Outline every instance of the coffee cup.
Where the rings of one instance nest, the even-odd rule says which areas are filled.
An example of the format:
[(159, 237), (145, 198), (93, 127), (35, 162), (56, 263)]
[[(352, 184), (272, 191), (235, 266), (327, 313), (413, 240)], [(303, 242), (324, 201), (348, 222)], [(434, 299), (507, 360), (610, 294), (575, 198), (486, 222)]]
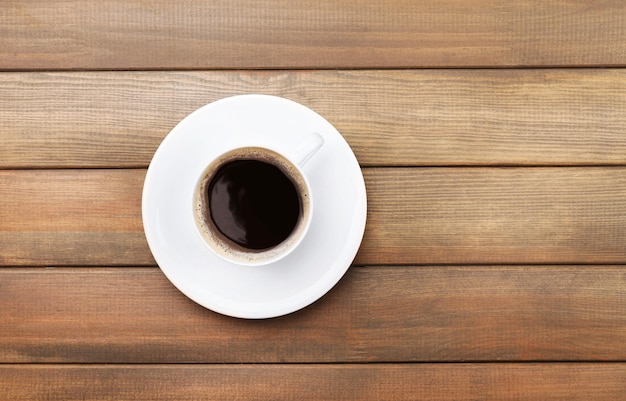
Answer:
[(276, 149), (254, 143), (229, 150), (210, 161), (198, 179), (193, 194), (193, 212), (196, 229), (205, 244), (218, 256), (227, 261), (241, 265), (254, 266), (272, 263), (288, 255), (300, 244), (310, 226), (313, 213), (313, 196), (309, 182), (303, 168), (324, 144), (324, 138), (318, 133), (310, 133), (299, 143), (287, 149)]

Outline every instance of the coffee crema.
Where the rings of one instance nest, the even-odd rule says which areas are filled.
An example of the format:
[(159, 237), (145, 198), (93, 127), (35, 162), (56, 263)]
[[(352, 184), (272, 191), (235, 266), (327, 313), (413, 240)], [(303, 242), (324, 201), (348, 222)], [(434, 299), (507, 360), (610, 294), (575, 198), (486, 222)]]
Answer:
[(301, 214), (301, 202), (295, 185), (280, 168), (264, 161), (251, 159), (229, 161), (218, 169), (209, 183), (206, 194), (211, 218), (214, 225), (226, 238), (247, 249), (262, 250), (274, 247), (286, 240), (296, 227)]

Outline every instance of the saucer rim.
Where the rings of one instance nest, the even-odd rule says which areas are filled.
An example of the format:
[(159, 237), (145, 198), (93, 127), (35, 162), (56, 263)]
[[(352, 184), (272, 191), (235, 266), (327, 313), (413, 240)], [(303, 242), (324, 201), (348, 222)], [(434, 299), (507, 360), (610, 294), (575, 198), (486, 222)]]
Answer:
[[(210, 310), (228, 316), (251, 319), (259, 319), (277, 317), (297, 311), (317, 301), (336, 285), (350, 267), (360, 247), (365, 229), (367, 212), (367, 196), (363, 175), (355, 155), (343, 136), (328, 121), (312, 110), (301, 104), (285, 98), (270, 95), (256, 94), (247, 94), (223, 98), (201, 107), (188, 115), (168, 133), (159, 146), (152, 159), (145, 178), (142, 196), (142, 216), (146, 238), (151, 251), (160, 269), (176, 288), (195, 302)], [(160, 249), (154, 237), (153, 227), (148, 210), (153, 207), (150, 198), (150, 191), (160, 179), (151, 174), (153, 164), (161, 163), (162, 152), (170, 146), (175, 135), (183, 135), (179, 132), (184, 129), (184, 122), (189, 119), (206, 118), (205, 113), (210, 116), (210, 110), (213, 105), (229, 102), (236, 108), (239, 101), (244, 99), (265, 102), (270, 100), (293, 110), (314, 115), (328, 125), (329, 129), (323, 135), (338, 135), (337, 139), (345, 145), (344, 149), (335, 149), (336, 152), (347, 152), (341, 156), (353, 159), (344, 164), (352, 170), (348, 173), (357, 181), (353, 198), (356, 209), (350, 228), (350, 236), (336, 255), (335, 260), (318, 280), (310, 286), (290, 297), (285, 297), (279, 301), (261, 303), (234, 301), (229, 305), (224, 305), (204, 292), (200, 294), (186, 282), (193, 279), (176, 273), (170, 266), (171, 255), (164, 255), (167, 251)], [(178, 255), (179, 263), (185, 263), (185, 255)], [(314, 254), (320, 250), (307, 249), (308, 254)], [(220, 259), (219, 261), (242, 267), (234, 262), (226, 262)], [(272, 262), (265, 266), (270, 266), (277, 262)], [(232, 307), (233, 302), (239, 307)]]

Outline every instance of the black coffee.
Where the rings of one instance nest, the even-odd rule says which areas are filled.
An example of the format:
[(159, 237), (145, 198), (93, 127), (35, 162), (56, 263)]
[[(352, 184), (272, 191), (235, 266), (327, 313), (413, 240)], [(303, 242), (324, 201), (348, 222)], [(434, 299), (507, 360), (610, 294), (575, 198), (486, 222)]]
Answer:
[(258, 160), (235, 160), (227, 163), (219, 168), (208, 186), (207, 195), (211, 218), (217, 229), (226, 237), (242, 247), (254, 250), (262, 250), (274, 247), (284, 241), (291, 233), (297, 225), (301, 212), (300, 198), (293, 182), (277, 166)]

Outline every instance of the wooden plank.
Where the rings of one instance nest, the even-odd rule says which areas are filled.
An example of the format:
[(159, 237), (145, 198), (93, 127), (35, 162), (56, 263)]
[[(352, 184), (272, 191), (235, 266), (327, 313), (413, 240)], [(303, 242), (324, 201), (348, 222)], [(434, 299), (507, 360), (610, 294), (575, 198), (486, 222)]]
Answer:
[(610, 401), (620, 399), (626, 391), (626, 366), (622, 364), (567, 364), (429, 364), (407, 365), (388, 364), (382, 365), (281, 365), (137, 366), (124, 365), (118, 366), (26, 366), (22, 365), (0, 366), (0, 383), (7, 398), (16, 401), (56, 401), (121, 399), (128, 400), (197, 400), (209, 395), (211, 400), (293, 400), (295, 393), (299, 400), (400, 400), (469, 401), (495, 399), (504, 401), (523, 400), (529, 401), (584, 400)]
[(364, 264), (457, 263), (621, 263), (626, 260), (626, 169), (622, 167), (592, 168), (471, 168), (448, 169), (426, 168), (404, 169), (367, 169), (365, 174), (368, 193), (368, 217), (364, 243), (355, 262)]
[(175, 289), (157, 268), (31, 268), (1, 269), (0, 363), (279, 363), (489, 361), (624, 361), (626, 353), (626, 267), (603, 266), (444, 266), (351, 268), (335, 288), (311, 306), (287, 316), (266, 320), (242, 320), (216, 314), (196, 304)]
[(626, 65), (625, 19), (626, 7), (622, 0), (607, 0), (592, 3), (578, 0), (551, 2), (528, 0), (503, 3), (495, 0), (476, 0), (470, 4), (463, 0), (427, 1), (423, 2), (347, 0), (336, 1), (242, 0), (209, 1), (203, 0), (168, 1), (112, 0), (93, 2), (75, 0), (63, 2), (4, 0), (0, 10), (0, 69), (80, 69), (261, 68), (408, 67), (505, 66), (555, 66)]
[[(139, 265), (154, 266), (155, 262), (147, 245), (144, 232), (139, 229), (131, 232), (125, 231), (99, 231), (98, 227), (90, 231), (64, 231), (60, 229), (53, 231), (34, 231), (14, 232), (0, 231), (0, 266), (28, 266), (32, 265), (41, 266), (76, 265)], [(83, 208), (84, 221), (89, 221), (89, 212)], [(99, 222), (91, 219), (91, 223), (97, 224)]]
[[(595, 167), (591, 168), (382, 168), (364, 169), (368, 198), (368, 219), (364, 239), (355, 263), (359, 264), (582, 263), (626, 263), (626, 167)], [(126, 265), (154, 265), (153, 260), (144, 237), (141, 219), (141, 194), (145, 170), (5, 170), (0, 172), (0, 265), (106, 265), (112, 263)]]
[(141, 220), (141, 191), (146, 170), (42, 170), (8, 171), (0, 171), (0, 264), (7, 265), (110, 264), (130, 265), (155, 264), (146, 243)]
[(618, 69), (556, 70), (486, 70), (300, 71), (122, 72), (12, 73), (0, 74), (0, 168), (96, 167), (146, 167), (164, 136), (186, 115), (201, 106), (222, 97), (245, 93), (265, 93), (287, 97), (311, 107), (329, 120), (346, 138), (363, 166), (414, 165), (553, 165), (626, 164), (626, 70)]

